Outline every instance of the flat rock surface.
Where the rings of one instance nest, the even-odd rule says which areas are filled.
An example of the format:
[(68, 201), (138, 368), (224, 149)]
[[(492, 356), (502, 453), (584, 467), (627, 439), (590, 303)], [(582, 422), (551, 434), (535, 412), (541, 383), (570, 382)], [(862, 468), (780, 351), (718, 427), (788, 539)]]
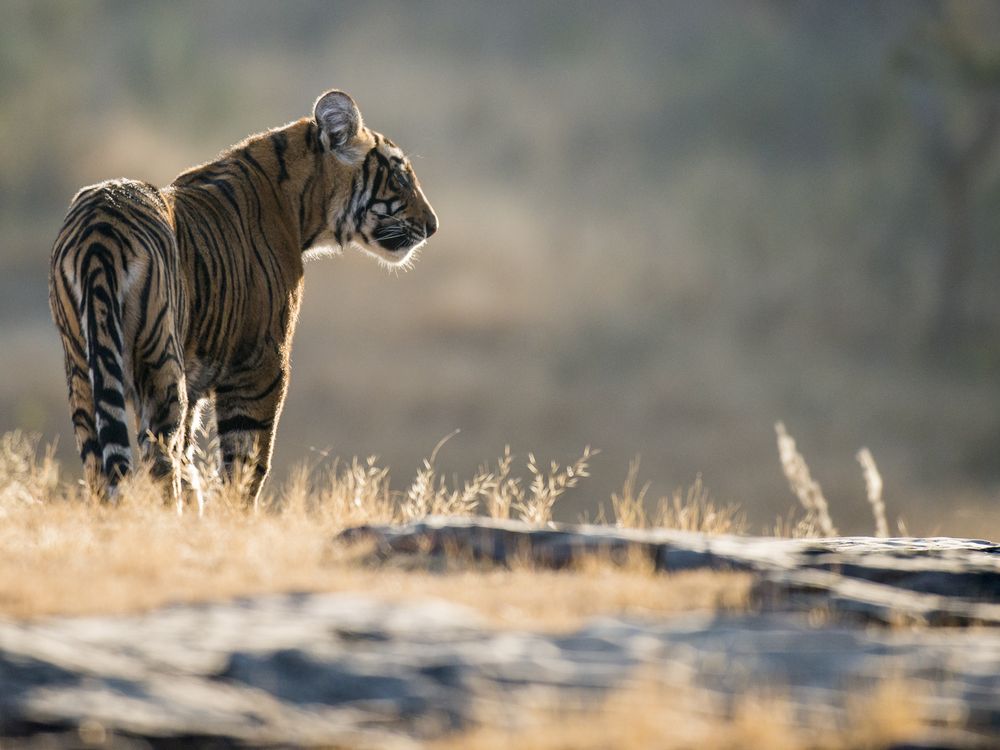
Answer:
[(602, 526), (553, 525), (547, 528), (531, 528), (519, 522), (476, 518), (430, 518), (422, 522), (397, 526), (364, 526), (341, 533), (343, 542), (372, 542), (381, 558), (415, 555), (489, 561), (501, 565), (526, 559), (541, 567), (564, 568), (592, 556), (628, 561), (638, 556), (647, 560), (657, 571), (674, 572), (701, 569), (750, 571), (758, 574), (756, 592), (762, 604), (774, 608), (812, 608), (821, 603), (841, 613), (892, 624), (910, 620), (935, 625), (1000, 625), (1000, 545), (989, 541), (951, 538), (895, 538), (849, 537), (794, 539), (699, 534), (665, 529), (633, 530)]
[[(491, 629), (471, 610), (441, 602), (387, 603), (370, 594), (264, 596), (209, 604), (171, 606), (138, 616), (59, 618), (30, 622), (0, 621), (0, 737), (21, 738), (34, 732), (97, 731), (157, 744), (331, 745), (389, 748), (418, 746), (423, 740), (468, 726), (487, 713), (516, 712), (545, 693), (558, 699), (595, 700), (639, 673), (672, 686), (705, 691), (705, 706), (725, 706), (725, 697), (757, 686), (784, 689), (804, 710), (842, 708), (858, 690), (889, 674), (912, 682), (928, 713), (943, 728), (930, 747), (994, 747), (1000, 740), (1000, 629), (991, 626), (999, 602), (997, 545), (975, 540), (897, 539), (764, 540), (663, 532), (630, 532), (594, 527), (535, 530), (516, 524), (433, 519), (412, 526), (353, 530), (343, 540), (374, 539), (379, 555), (479, 554), (502, 563), (504, 554), (531, 554), (544, 564), (567, 565), (575, 555), (639, 545), (664, 570), (710, 567), (755, 570), (757, 606), (748, 614), (681, 616), (653, 622), (597, 618), (575, 633), (561, 635)], [(981, 623), (976, 627), (890, 628), (870, 625), (902, 616), (939, 624)], [(808, 615), (821, 603), (830, 608), (821, 625)], [(957, 716), (964, 720), (961, 733), (945, 729)]]

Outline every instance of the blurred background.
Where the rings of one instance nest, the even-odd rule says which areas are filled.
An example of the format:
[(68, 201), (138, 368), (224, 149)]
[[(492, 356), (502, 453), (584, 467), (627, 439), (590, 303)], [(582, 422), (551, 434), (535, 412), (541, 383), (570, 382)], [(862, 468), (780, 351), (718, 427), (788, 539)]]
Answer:
[(47, 308), (47, 258), (69, 201), (79, 186), (124, 175), (161, 184), (247, 135), (309, 114), (314, 98), (326, 88), (341, 87), (357, 98), (367, 123), (407, 149), (442, 225), (413, 271), (395, 277), (356, 252), (309, 264), (290, 392), (279, 432), (274, 479), (281, 482), (292, 464), (326, 450), (341, 456), (378, 454), (403, 486), (441, 437), (460, 428), (438, 457), (440, 468), (466, 477), (509, 444), (516, 455), (570, 461), (587, 443), (601, 449), (589, 479), (556, 507), (563, 521), (594, 512), (623, 481), (629, 459), (639, 454), (654, 497), (701, 478), (716, 501), (741, 503), (757, 529), (794, 504), (776, 457), (773, 423), (783, 419), (822, 484), (842, 532), (872, 531), (856, 450), (869, 446), (882, 469), (890, 517), (903, 516), (911, 532), (1000, 537), (1000, 4), (994, 2), (709, 0), (664, 2), (268, 2), (264, 1), (72, 2), (0, 0), (0, 432), (20, 427), (58, 440), (67, 471), (77, 475), (59, 345)]

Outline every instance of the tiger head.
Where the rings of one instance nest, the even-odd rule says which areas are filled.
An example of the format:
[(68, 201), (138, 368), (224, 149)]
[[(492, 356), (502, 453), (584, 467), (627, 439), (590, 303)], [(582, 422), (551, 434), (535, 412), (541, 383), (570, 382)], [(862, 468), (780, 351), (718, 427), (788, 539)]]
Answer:
[(318, 129), (320, 143), (326, 159), (333, 160), (336, 188), (329, 212), (329, 229), (337, 246), (355, 245), (389, 265), (397, 266), (410, 264), (415, 253), (438, 228), (437, 217), (425, 196), (410, 162), (402, 150), (386, 137), (364, 126), (359, 109), (351, 97), (342, 91), (333, 90), (321, 95), (314, 105), (314, 116)]

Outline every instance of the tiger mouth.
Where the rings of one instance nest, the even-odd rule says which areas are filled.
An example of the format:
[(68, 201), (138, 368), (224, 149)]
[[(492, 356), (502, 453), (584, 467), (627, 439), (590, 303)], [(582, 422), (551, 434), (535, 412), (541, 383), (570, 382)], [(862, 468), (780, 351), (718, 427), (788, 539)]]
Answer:
[(374, 237), (371, 242), (355, 242), (356, 247), (388, 266), (393, 267), (397, 266), (408, 267), (412, 260), (415, 252), (425, 244), (426, 240), (419, 238), (415, 241), (411, 239), (401, 242), (395, 240), (391, 243), (394, 247), (388, 247)]
[(415, 237), (408, 231), (404, 231), (397, 227), (377, 230), (372, 237), (380, 247), (388, 251), (393, 253), (406, 251), (421, 243), (425, 239), (422, 237)]

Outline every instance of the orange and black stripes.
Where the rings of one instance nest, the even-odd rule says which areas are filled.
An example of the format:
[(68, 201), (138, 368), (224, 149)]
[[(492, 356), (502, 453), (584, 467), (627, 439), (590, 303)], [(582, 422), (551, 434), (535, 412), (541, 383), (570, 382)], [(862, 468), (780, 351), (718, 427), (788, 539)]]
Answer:
[(356, 244), (387, 262), (401, 262), (436, 229), (436, 220), (404, 156), (392, 143), (362, 126), (354, 101), (341, 92), (329, 92), (317, 101), (314, 116), (248, 139), (206, 164), (184, 172), (166, 189), (130, 180), (113, 180), (82, 190), (73, 200), (52, 253), (50, 304), (63, 341), (73, 426), (88, 482), (97, 495), (109, 497), (133, 465), (125, 414), (126, 401), (134, 406), (138, 443), (155, 474), (169, 480), (176, 496), (181, 492), (180, 455), (188, 446), (194, 410), (202, 400), (214, 400), (223, 469), (231, 473), (237, 464), (254, 461), (257, 468), (250, 492), (255, 498), (269, 467), (274, 435), (288, 383), (290, 346), (301, 298), (304, 254), (318, 243)]

